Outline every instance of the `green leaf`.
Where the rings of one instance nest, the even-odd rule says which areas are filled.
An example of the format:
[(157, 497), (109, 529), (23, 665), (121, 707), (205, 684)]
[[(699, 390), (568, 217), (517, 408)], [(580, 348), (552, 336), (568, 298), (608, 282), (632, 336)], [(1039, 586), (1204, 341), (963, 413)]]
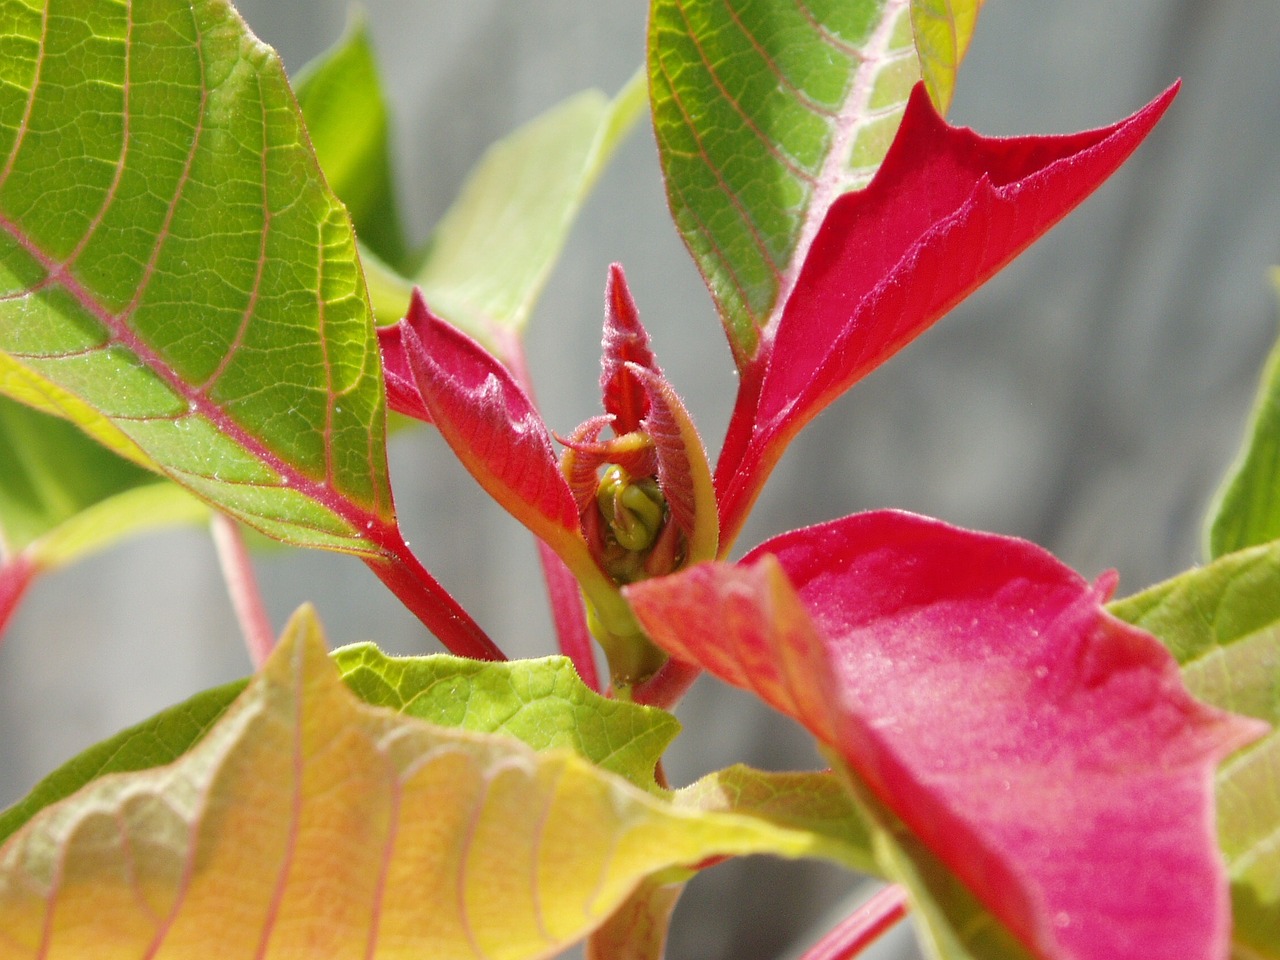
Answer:
[(691, 4), (678, 0), (651, 0), (648, 65), (655, 127), (672, 215), (713, 296), (740, 368), (755, 358), (761, 336), (776, 323), (819, 226), (837, 196), (866, 184), (880, 163), (897, 128), (910, 88), (920, 75), (907, 0), (827, 0), (802, 4), (787, 0)]
[(940, 114), (946, 114), (951, 102), (958, 68), (969, 46), (979, 13), (986, 0), (911, 0), (911, 16), (922, 76), (932, 99)]
[[(1159, 637), (1178, 658), (1188, 690), (1203, 701), (1280, 726), (1280, 543), (1273, 543), (1224, 556), (1206, 567), (1193, 570), (1109, 606), (1113, 614)], [(1228, 759), (1219, 770), (1217, 792), (1219, 838), (1231, 878), (1235, 946), (1242, 957), (1280, 959), (1280, 851), (1274, 841), (1280, 833), (1280, 735), (1275, 728), (1260, 741)]]
[(347, 683), (367, 703), (386, 707), (443, 727), (515, 737), (537, 751), (568, 748), (604, 770), (614, 773), (645, 789), (656, 790), (654, 770), (663, 753), (680, 730), (678, 721), (666, 711), (605, 698), (593, 692), (581, 682), (569, 659), (558, 657), (500, 663), (486, 663), (442, 655), (410, 658), (386, 657), (371, 643), (343, 647), (332, 655)]
[(343, 37), (329, 50), (300, 70), (293, 83), (315, 153), (330, 186), (347, 207), (361, 244), (389, 263), (400, 266), (408, 252), (400, 221), (390, 158), (389, 139), (390, 120), (364, 15), (356, 8)]
[(170, 766), (100, 778), (67, 800), (45, 809), (0, 846), (0, 955), (6, 960), (42, 956), (206, 956), (212, 942), (220, 959), (272, 956), (546, 957), (600, 925), (645, 878), (714, 856), (766, 852), (798, 857), (814, 851), (814, 838), (747, 817), (680, 810), (564, 749), (539, 754), (514, 739), (449, 730), (362, 703), (340, 681), (313, 616), (305, 610), (295, 617), (270, 662), (194, 749)]
[(116, 451), (179, 482), (193, 493), (279, 540), (373, 556), (400, 549), (386, 476), (382, 387), (370, 314), (349, 221), (319, 172), (277, 55), (253, 37), (229, 5), (219, 0), (170, 0), (124, 5), (78, 2), (12, 6), (0, 39), (6, 80), (0, 96), (0, 392), (76, 423)]
[[(415, 278), (432, 309), (491, 348), (505, 335), (522, 330), (564, 243), (577, 212), (618, 144), (644, 110), (644, 78), (638, 75), (612, 100), (594, 89), (576, 95), (492, 146), (470, 176), (460, 195), (435, 230)], [(392, 319), (403, 317), (408, 299)]]
[(871, 834), (867, 822), (840, 780), (830, 772), (765, 772), (739, 764), (706, 776), (687, 787), (676, 791), (673, 799), (677, 808), (727, 812), (752, 816), (783, 827), (807, 831), (822, 839), (826, 857), (864, 873), (880, 873), (872, 852)]
[(0, 813), (0, 844), (41, 810), (69, 796), (87, 784), (111, 773), (137, 771), (160, 766), (172, 762), (198, 743), (249, 682), (242, 680), (204, 691), (184, 702), (172, 707), (89, 748), (41, 780), (26, 797)]
[[(1215, 559), (1236, 551), (1280, 539), (1280, 345), (1276, 345), (1266, 362), (1246, 433), (1244, 447), (1230, 471), (1210, 513), (1207, 528), (1207, 551), (1210, 559)], [(1280, 297), (1280, 268), (1272, 272), (1272, 280)]]

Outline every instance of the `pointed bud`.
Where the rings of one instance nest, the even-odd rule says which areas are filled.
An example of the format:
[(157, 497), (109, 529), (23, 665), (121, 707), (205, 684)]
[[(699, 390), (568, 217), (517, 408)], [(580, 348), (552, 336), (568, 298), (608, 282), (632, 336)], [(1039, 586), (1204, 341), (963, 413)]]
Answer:
[(614, 417), (614, 428), (619, 435), (636, 431), (648, 411), (648, 394), (629, 367), (633, 364), (660, 377), (661, 371), (650, 348), (648, 335), (640, 320), (637, 308), (629, 290), (622, 267), (615, 263), (610, 268), (606, 286), (604, 331), (602, 345), (602, 365), (601, 388), (604, 409)]

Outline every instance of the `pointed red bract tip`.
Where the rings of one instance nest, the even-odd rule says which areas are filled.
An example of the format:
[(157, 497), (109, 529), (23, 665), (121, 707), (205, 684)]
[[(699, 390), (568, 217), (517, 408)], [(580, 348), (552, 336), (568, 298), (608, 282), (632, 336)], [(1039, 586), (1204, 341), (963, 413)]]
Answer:
[(604, 327), (602, 345), (602, 374), (601, 379), (602, 401), (604, 409), (615, 418), (614, 428), (617, 435), (637, 431), (648, 410), (647, 392), (626, 366), (632, 363), (661, 377), (661, 371), (650, 348), (648, 335), (640, 320), (637, 308), (628, 287), (622, 267), (615, 263), (610, 268), (606, 286)]
[(1080, 204), (1130, 156), (1161, 118), (1178, 90), (1177, 83), (1135, 114), (1111, 126), (1070, 135), (991, 138), (949, 125), (936, 113), (922, 83), (911, 94), (898, 133), (875, 178), (864, 190), (843, 195), (832, 205), (809, 250), (794, 289), (755, 363), (765, 371), (746, 370), (716, 478), (726, 527), (732, 536), (789, 440), (836, 397), (916, 337)]

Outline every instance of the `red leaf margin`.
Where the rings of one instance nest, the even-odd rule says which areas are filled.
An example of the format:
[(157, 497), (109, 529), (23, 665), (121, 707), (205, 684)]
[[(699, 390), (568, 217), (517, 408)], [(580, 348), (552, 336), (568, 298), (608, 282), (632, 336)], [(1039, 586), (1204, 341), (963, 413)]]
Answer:
[(934, 108), (922, 82), (911, 92), (898, 132), (876, 176), (865, 189), (840, 196), (828, 210), (775, 327), (766, 331), (756, 356), (746, 365), (716, 472), (723, 544), (731, 543), (772, 468), (796, 433), (840, 394), (911, 341), (1067, 215), (1123, 164), (1159, 121), (1179, 90), (1177, 82), (1133, 115), (1110, 126), (1069, 135), (990, 138), (946, 123)]
[(1199, 704), (1183, 688), (1174, 659), (1154, 638), (1111, 617), (1102, 606), (1115, 577), (1092, 586), (1041, 548), (1024, 541), (963, 530), (915, 515), (883, 510), (784, 534), (753, 551), (740, 565), (710, 564), (626, 588), (636, 615), (656, 644), (750, 691), (803, 723), (841, 758), (1038, 957), (1062, 960), (1222, 960), (1230, 933), (1230, 907), (1214, 825), (1213, 772), (1218, 759), (1262, 734), (1261, 724)]

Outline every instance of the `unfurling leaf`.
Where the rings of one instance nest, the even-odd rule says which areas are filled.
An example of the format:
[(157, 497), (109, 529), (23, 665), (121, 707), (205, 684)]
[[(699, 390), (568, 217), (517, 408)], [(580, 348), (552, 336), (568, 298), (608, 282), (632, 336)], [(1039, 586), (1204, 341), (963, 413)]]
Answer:
[[(388, 370), (408, 368), (417, 397), (458, 458), (486, 491), (528, 528), (562, 554), (585, 553), (575, 500), (559, 467), (549, 430), (527, 396), (506, 367), (471, 337), (432, 314), (420, 293), (416, 293), (407, 316), (395, 329), (396, 342), (387, 331), (382, 334), (383, 349), (398, 346), (388, 357)], [(399, 408), (409, 413), (410, 405)]]
[(627, 368), (630, 363), (661, 377), (661, 370), (650, 347), (648, 334), (640, 320), (638, 309), (631, 294), (621, 264), (611, 264), (606, 283), (601, 382), (602, 406), (613, 419), (610, 426), (618, 436), (638, 430), (648, 410), (648, 400), (645, 388)]
[(759, 547), (738, 566), (710, 565), (627, 588), (637, 617), (659, 646), (749, 690), (808, 726), (888, 810), (892, 811), (1033, 953), (1049, 960), (1209, 960), (1221, 957), (1231, 930), (1225, 881), (1212, 827), (1212, 772), (1217, 760), (1261, 734), (1261, 725), (1195, 702), (1183, 688), (1174, 661), (1155, 639), (1108, 616), (1101, 606), (1111, 582), (1092, 587), (1041, 549), (1023, 541), (964, 531), (916, 516), (887, 512), (861, 515), (783, 535)]
[(809, 835), (740, 816), (683, 811), (564, 750), (538, 754), (517, 740), (449, 730), (360, 702), (347, 690), (327, 656), (316, 620), (305, 610), (294, 619), (266, 667), (193, 750), (168, 767), (103, 777), (63, 802), (45, 809), (0, 847), (0, 958), (188, 956), (238, 960), (267, 956), (542, 958), (591, 932), (649, 875), (718, 855), (768, 851), (794, 857), (815, 847)]

